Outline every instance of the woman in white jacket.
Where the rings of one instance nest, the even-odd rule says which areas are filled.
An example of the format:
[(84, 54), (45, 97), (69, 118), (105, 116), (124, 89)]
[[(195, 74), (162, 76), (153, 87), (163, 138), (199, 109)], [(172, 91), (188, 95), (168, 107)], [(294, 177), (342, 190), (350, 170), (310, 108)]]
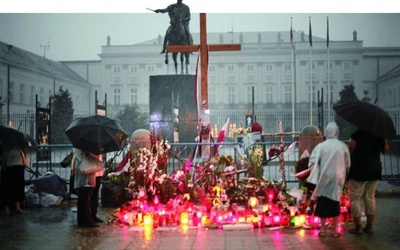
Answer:
[(338, 224), (338, 220), (340, 213), (340, 200), (345, 182), (347, 170), (350, 166), (350, 153), (347, 145), (339, 140), (338, 141), (339, 129), (335, 122), (330, 122), (326, 127), (324, 133), (325, 137), (325, 141), (317, 145), (313, 150), (309, 160), (309, 165), (315, 168), (319, 168), (319, 174), (317, 179), (316, 186), (312, 194), (311, 199), (312, 204), (316, 201), (315, 215), (321, 218), (321, 224), (319, 236), (323, 237), (326, 236), (326, 225), (325, 227), (326, 218), (334, 218), (334, 231), (332, 235), (333, 237), (337, 237), (341, 234), (337, 231)]

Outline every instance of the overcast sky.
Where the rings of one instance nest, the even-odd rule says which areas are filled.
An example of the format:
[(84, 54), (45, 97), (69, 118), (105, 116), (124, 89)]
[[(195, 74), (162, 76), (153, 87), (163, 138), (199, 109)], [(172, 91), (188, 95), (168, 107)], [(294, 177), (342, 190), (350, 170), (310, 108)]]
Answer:
[[(106, 37), (110, 35), (112, 45), (124, 45), (133, 44), (155, 38), (160, 34), (164, 35), (169, 23), (168, 14), (156, 14), (147, 9), (165, 8), (177, 0), (117, 0), (98, 6), (101, 2), (89, 0), (80, 1), (74, 0), (42, 1), (42, 6), (38, 5), (37, 1), (21, 0), (14, 0), (11, 5), (0, 13), (0, 41), (5, 42), (40, 55), (44, 55), (44, 49), (49, 45), (49, 49), (45, 52), (47, 58), (60, 61), (65, 60), (99, 60), (97, 54), (101, 53), (101, 46), (106, 44)], [(329, 31), (330, 41), (352, 40), (352, 34), (355, 29), (358, 33), (358, 40), (362, 40), (365, 47), (382, 46), (395, 46), (400, 47), (400, 14), (385, 4), (386, 0), (379, 1), (380, 6), (349, 6), (341, 9), (341, 0), (335, 1), (335, 6), (324, 5), (304, 8), (304, 3), (310, 3), (306, 6), (312, 6), (313, 2), (322, 2), (309, 0), (303, 1), (280, 1), (282, 5), (275, 5), (270, 8), (265, 6), (266, 1), (256, 0), (243, 1), (239, 4), (232, 4), (236, 1), (218, 0), (182, 0), (191, 8), (192, 16), (190, 27), (192, 33), (199, 33), (199, 12), (207, 12), (207, 32), (215, 32), (278, 31), (289, 31), (291, 16), (294, 30), (303, 31), (308, 34), (308, 23), (311, 16), (313, 36), (326, 37), (326, 18), (329, 17)], [(198, 3), (218, 2), (220, 4), (206, 5)], [(82, 7), (81, 2), (86, 2)], [(54, 2), (60, 3), (55, 6)]]

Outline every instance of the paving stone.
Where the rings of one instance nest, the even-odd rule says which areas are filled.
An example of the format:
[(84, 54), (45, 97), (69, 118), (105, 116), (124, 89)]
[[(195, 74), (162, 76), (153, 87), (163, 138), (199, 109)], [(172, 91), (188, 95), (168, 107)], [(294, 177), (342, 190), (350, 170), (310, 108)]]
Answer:
[[(76, 224), (76, 213), (71, 210), (74, 203), (65, 204), (51, 208), (35, 208), (25, 209), (25, 214), (14, 214), (7, 216), (2, 212), (0, 216), (0, 249), (108, 249), (136, 249), (185, 250), (190, 249), (194, 250), (207, 249), (217, 250), (272, 249), (380, 249), (386, 250), (397, 249), (400, 244), (400, 239), (399, 235), (400, 229), (399, 219), (400, 197), (399, 193), (378, 193), (377, 198), (377, 210), (376, 221), (373, 234), (352, 235), (346, 231), (354, 226), (351, 222), (340, 225), (343, 233), (340, 237), (336, 238), (331, 237), (331, 231), (326, 238), (318, 238), (318, 229), (293, 229), (283, 228), (272, 231), (268, 228), (245, 230), (228, 231), (220, 229), (207, 229), (203, 228), (183, 230), (179, 227), (174, 230), (135, 230), (131, 227), (122, 227), (109, 225), (102, 223), (98, 228), (88, 229), (78, 228)], [(109, 208), (100, 208), (99, 214), (101, 218), (106, 219), (114, 210)]]

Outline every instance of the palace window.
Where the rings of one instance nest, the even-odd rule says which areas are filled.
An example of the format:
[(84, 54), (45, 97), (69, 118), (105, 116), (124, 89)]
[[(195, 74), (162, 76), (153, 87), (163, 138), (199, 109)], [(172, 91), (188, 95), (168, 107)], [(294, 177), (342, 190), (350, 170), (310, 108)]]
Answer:
[[(312, 103), (318, 102), (317, 101), (316, 93), (317, 94), (315, 90), (316, 88), (314, 85), (312, 88)], [(308, 97), (309, 103), (310, 101), (310, 87), (309, 85)]]
[(36, 95), (35, 86), (31, 86), (30, 89), (30, 103), (31, 105), (35, 105), (35, 101)]
[(272, 64), (269, 64), (265, 65), (266, 72), (267, 71), (272, 71), (273, 69), (273, 65)]
[[(333, 69), (334, 67), (334, 63), (333, 62), (329, 62), (329, 69)], [(325, 68), (328, 69), (328, 63), (325, 63)]]
[(19, 101), (22, 105), (24, 102), (25, 96), (24, 94), (25, 90), (25, 86), (24, 84), (20, 84), (19, 100)]
[(148, 65), (147, 68), (147, 72), (151, 73), (155, 72), (155, 67), (152, 65)]
[(228, 103), (230, 104), (234, 104), (235, 102), (235, 87), (228, 87)]
[[(313, 71), (316, 67), (315, 63), (313, 61), (311, 64), (311, 68)], [(307, 69), (310, 70), (310, 63), (306, 64), (308, 65)]]
[(248, 72), (252, 72), (256, 69), (254, 69), (254, 65), (252, 64), (248, 65), (247, 66), (247, 70)]
[(121, 89), (119, 88), (115, 88), (114, 91), (114, 104), (116, 105), (120, 105), (121, 99)]
[[(335, 102), (333, 92), (334, 94), (334, 86), (331, 85), (330, 88), (330, 101), (331, 103)], [(328, 98), (328, 89), (326, 89), (327, 94), (326, 95)], [(328, 102), (328, 100), (325, 101)]]
[(130, 98), (131, 100), (131, 105), (133, 104), (137, 104), (138, 98), (138, 89), (136, 88), (131, 88), (130, 92), (131, 96)]
[(113, 73), (117, 74), (121, 73), (121, 67), (119, 66), (113, 66)]
[(343, 62), (343, 69), (348, 70), (352, 69), (351, 68), (351, 63), (349, 62)]
[(274, 97), (273, 99), (274, 93), (274, 88), (271, 86), (266, 86), (266, 90), (265, 95), (266, 93), (265, 99), (266, 97), (265, 102), (266, 103), (273, 103), (274, 101)]
[(247, 103), (251, 103), (252, 101), (252, 88), (251, 86), (247, 86), (246, 88), (247, 92), (247, 101), (246, 99)]
[(41, 105), (41, 107), (45, 107), (46, 105), (44, 102), (44, 88), (40, 88), (39, 99), (39, 101)]
[(130, 68), (130, 72), (133, 73), (134, 73), (138, 72), (138, 66), (131, 66)]
[(284, 89), (284, 93), (285, 103), (291, 103), (292, 99), (292, 87), (290, 86), (285, 86)]

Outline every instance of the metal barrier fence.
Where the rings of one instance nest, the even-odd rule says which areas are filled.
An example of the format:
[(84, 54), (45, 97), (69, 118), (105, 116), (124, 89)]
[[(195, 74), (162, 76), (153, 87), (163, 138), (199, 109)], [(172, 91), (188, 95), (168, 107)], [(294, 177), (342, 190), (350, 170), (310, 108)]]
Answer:
[[(264, 128), (264, 131), (278, 131), (278, 121), (282, 121), (284, 131), (293, 131), (292, 127), (292, 111), (289, 109), (262, 109), (254, 111), (257, 118), (257, 122)], [(234, 125), (238, 128), (245, 124), (245, 115), (248, 110), (233, 110), (229, 109), (227, 110), (210, 112), (210, 122), (212, 128), (217, 127), (217, 131), (225, 124), (227, 117), (230, 117), (230, 125), (234, 127)], [(18, 128), (19, 130), (29, 134), (35, 138), (36, 126), (35, 113), (31, 112), (26, 113), (14, 113), (10, 114), (10, 120), (12, 120), (15, 128)], [(309, 125), (310, 116), (309, 114), (309, 110), (305, 109), (303, 110), (297, 110), (295, 114), (295, 124), (294, 131), (301, 131), (302, 128)], [(387, 110), (387, 112), (392, 119), (398, 135), (400, 135), (400, 110)], [(323, 114), (325, 125), (330, 121), (334, 120), (335, 116), (335, 112), (331, 112), (331, 117), (328, 116), (328, 112), (326, 109)], [(317, 121), (318, 113), (315, 109), (313, 113), (314, 120)], [(111, 118), (115, 118), (117, 114), (115, 113), (110, 113), (106, 115)], [(7, 121), (7, 117), (4, 113), (1, 120), (3, 123)]]
[[(229, 154), (240, 167), (241, 164), (240, 159), (248, 150), (243, 143), (236, 143), (226, 142), (224, 143), (171, 143), (170, 157), (168, 161), (168, 167), (167, 172), (170, 173), (181, 168), (190, 156), (193, 160), (194, 165), (198, 164), (203, 165), (200, 147), (210, 147), (212, 155), (216, 146), (222, 146), (218, 154), (228, 156)], [(68, 182), (70, 177), (70, 166), (65, 168), (61, 167), (60, 163), (72, 150), (72, 145), (67, 144), (39, 146), (39, 153), (30, 152), (31, 165), (25, 173), (25, 179), (29, 180), (33, 178), (37, 178), (48, 172), (53, 172)], [(382, 180), (386, 181), (393, 180), (400, 180), (400, 140), (395, 140), (390, 142), (390, 153), (381, 155), (382, 167)], [(296, 144), (292, 151), (286, 150), (284, 154), (285, 172), (285, 176), (286, 182), (299, 182), (294, 176), (294, 165), (299, 158), (297, 142)], [(264, 173), (264, 177), (270, 180), (279, 181), (283, 178), (280, 168), (279, 159), (274, 157), (270, 159), (266, 159), (267, 164), (263, 164)], [(126, 153), (126, 149), (116, 152), (106, 154), (106, 159), (114, 157), (114, 163), (119, 163)], [(268, 155), (268, 150), (276, 145), (272, 142), (260, 142), (256, 143), (263, 146), (265, 155)], [(286, 146), (290, 145), (293, 141), (285, 141)], [(244, 177), (247, 173), (241, 173), (238, 178)], [(196, 154), (196, 147), (198, 150)]]

